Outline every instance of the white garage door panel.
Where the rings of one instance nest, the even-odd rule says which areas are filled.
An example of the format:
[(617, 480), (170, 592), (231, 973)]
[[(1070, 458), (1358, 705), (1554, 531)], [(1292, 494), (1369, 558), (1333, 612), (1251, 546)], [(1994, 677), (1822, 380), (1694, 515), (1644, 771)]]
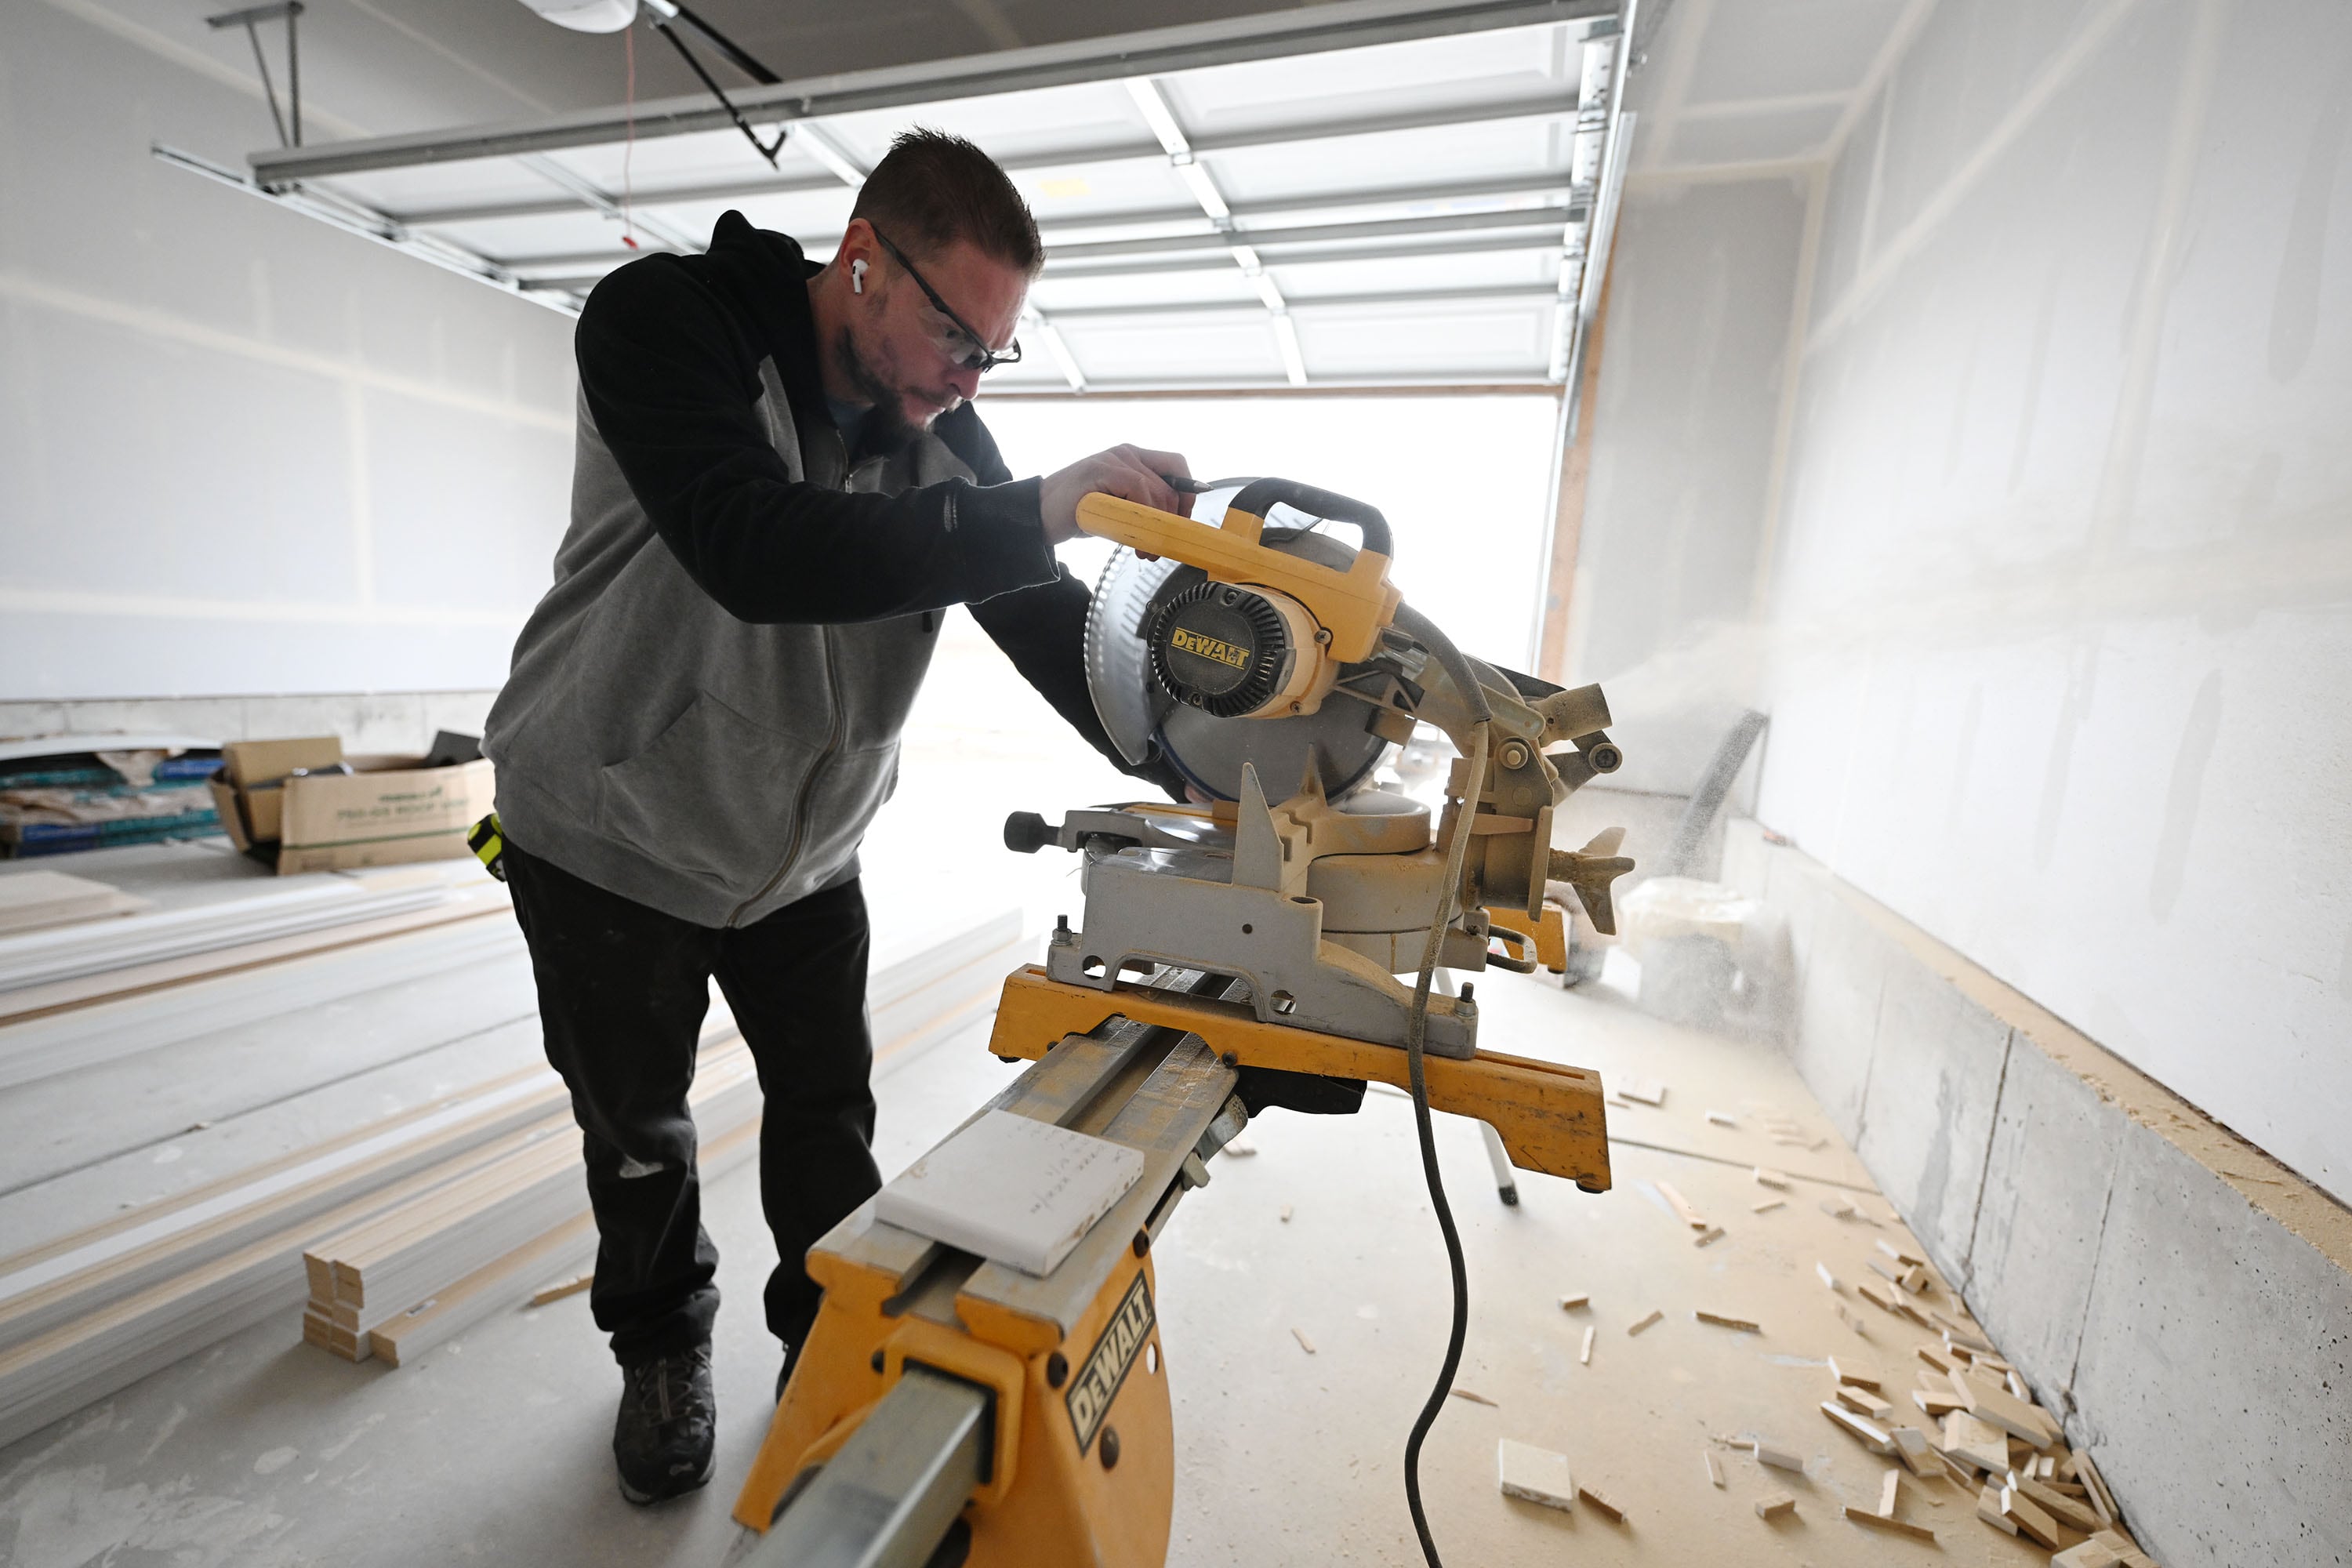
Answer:
[[(1246, 18), (744, 89), (735, 101), (765, 134), (784, 113), (791, 132), (772, 169), (729, 126), (671, 134), (716, 112), (698, 97), (550, 120), (253, 154), (257, 175), (274, 189), (328, 192), (397, 216), (431, 245), (455, 246), (487, 279), (565, 310), (633, 252), (621, 245), (624, 206), (646, 247), (699, 248), (730, 207), (830, 258), (861, 178), (907, 127), (926, 124), (968, 137), (1003, 164), (1036, 216), (1048, 254), (1023, 333), (1031, 359), (999, 384), (1091, 391), (1473, 376), (1481, 382), (1561, 382), (1572, 363), (1574, 322), (1592, 307), (1581, 258), (1615, 200), (1613, 83), (1627, 43), (1603, 0), (1335, 0)], [(1579, 310), (1552, 308), (1563, 289)]]
[(1294, 313), (1310, 374), (1339, 377), (1454, 374), (1484, 370), (1502, 374), (1517, 369), (1547, 351), (1555, 306), (1546, 301), (1524, 305), (1380, 310), (1298, 306)]

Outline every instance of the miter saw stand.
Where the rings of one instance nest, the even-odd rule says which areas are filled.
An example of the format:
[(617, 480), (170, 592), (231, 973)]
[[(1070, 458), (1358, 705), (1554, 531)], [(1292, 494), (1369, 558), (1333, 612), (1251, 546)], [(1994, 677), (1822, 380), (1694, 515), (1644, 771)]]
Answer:
[[(803, 1568), (1026, 1568), (1042, 1563), (1160, 1568), (1168, 1552), (1174, 1471), (1168, 1374), (1156, 1310), (1152, 1242), (1251, 1114), (1237, 1089), (1253, 1072), (1408, 1086), (1416, 1057), (1427, 1105), (1489, 1126), (1513, 1163), (1601, 1193), (1612, 1184), (1601, 1083), (1592, 1071), (1478, 1049), (1475, 997), (1418, 994), (1394, 977), (1414, 964), (1531, 969), (1540, 961), (1548, 883), (1564, 883), (1606, 931), (1609, 880), (1628, 868), (1610, 834), (1573, 854), (1548, 850), (1551, 807), (1573, 784), (1615, 763), (1599, 691), (1528, 690), (1462, 656), (1387, 591), (1373, 627), (1411, 627), (1377, 644), (1404, 656), (1442, 647), (1445, 668), (1423, 687), (1398, 664), (1386, 684), (1361, 680), (1375, 644), (1361, 635), (1342, 645), (1349, 678), (1473, 744), (1454, 765), (1444, 822), (1433, 835), (1426, 807), (1373, 789), (1330, 801), (1310, 742), (1299, 789), (1270, 806), (1254, 764), (1241, 766), (1238, 798), (1204, 808), (1140, 805), (1071, 813), (1058, 826), (1022, 815), (1006, 825), (1013, 848), (1056, 845), (1084, 857), (1085, 923), (1055, 930), (1044, 965), (1019, 969), (1005, 982), (989, 1049), (1032, 1065), (971, 1119), (999, 1109), (1124, 1144), (1143, 1155), (1143, 1174), (1049, 1274), (1036, 1277), (878, 1221), (867, 1205), (810, 1251), (806, 1268), (825, 1291), (818, 1318), (735, 1509), (748, 1562)], [(1130, 546), (1257, 584), (1280, 574), (1326, 628), (1344, 616), (1318, 601), (1326, 581), (1265, 562), (1244, 489), (1218, 530), (1095, 495), (1080, 505), (1081, 523)], [(1489, 898), (1525, 922), (1515, 955), (1490, 952)], [(1201, 536), (1245, 533), (1248, 552)], [(1151, 635), (1170, 640), (1163, 602)], [(1384, 589), (1385, 551), (1370, 576)]]

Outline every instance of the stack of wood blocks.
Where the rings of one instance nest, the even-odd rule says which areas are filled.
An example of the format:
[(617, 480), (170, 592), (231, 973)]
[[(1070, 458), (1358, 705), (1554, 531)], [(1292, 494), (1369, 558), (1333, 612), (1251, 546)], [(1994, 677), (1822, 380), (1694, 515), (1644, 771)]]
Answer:
[[(594, 1248), (579, 1138), (567, 1114), (509, 1136), (439, 1168), (437, 1184), (306, 1248), (302, 1259), (309, 1293), (301, 1327), (304, 1339), (352, 1362), (378, 1357), (397, 1367), (489, 1313), (526, 1300), (549, 1274)], [(703, 1053), (689, 1101), (703, 1142), (697, 1163), (705, 1180), (716, 1176), (752, 1151), (761, 1110), (756, 1077), (748, 1050), (731, 1040)]]

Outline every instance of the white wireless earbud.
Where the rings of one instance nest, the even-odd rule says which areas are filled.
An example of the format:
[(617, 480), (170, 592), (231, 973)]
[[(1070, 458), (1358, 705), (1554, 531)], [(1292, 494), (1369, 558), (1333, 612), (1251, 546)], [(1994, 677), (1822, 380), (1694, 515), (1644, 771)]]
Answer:
[(862, 294), (863, 289), (863, 276), (869, 263), (863, 259), (856, 259), (850, 265), (853, 292)]

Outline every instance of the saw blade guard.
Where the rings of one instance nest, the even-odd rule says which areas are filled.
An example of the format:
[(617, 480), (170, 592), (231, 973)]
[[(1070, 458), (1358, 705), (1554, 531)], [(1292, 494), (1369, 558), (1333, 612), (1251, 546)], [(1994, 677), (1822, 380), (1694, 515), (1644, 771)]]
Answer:
[[(1128, 762), (1140, 764), (1156, 750), (1201, 793), (1219, 801), (1241, 798), (1244, 766), (1255, 763), (1263, 777), (1301, 778), (1312, 757), (1326, 795), (1337, 800), (1370, 782), (1391, 743), (1367, 727), (1371, 711), (1360, 701), (1322, 700), (1331, 677), (1312, 680), (1319, 649), (1309, 644), (1316, 628), (1284, 595), (1213, 580), (1202, 568), (1123, 546), (1113, 552), (1097, 583), (1085, 627), (1084, 656), (1090, 697), (1113, 744)], [(1258, 544), (1344, 574), (1361, 552), (1321, 530), (1325, 520), (1276, 499), (1267, 501)], [(1269, 482), (1236, 481), (1205, 491), (1195, 503), (1196, 521), (1216, 527), (1230, 503)], [(1369, 515), (1373, 522), (1361, 524), (1370, 543), (1387, 545), (1387, 524), (1360, 504), (1277, 480), (1280, 494), (1327, 500)]]

